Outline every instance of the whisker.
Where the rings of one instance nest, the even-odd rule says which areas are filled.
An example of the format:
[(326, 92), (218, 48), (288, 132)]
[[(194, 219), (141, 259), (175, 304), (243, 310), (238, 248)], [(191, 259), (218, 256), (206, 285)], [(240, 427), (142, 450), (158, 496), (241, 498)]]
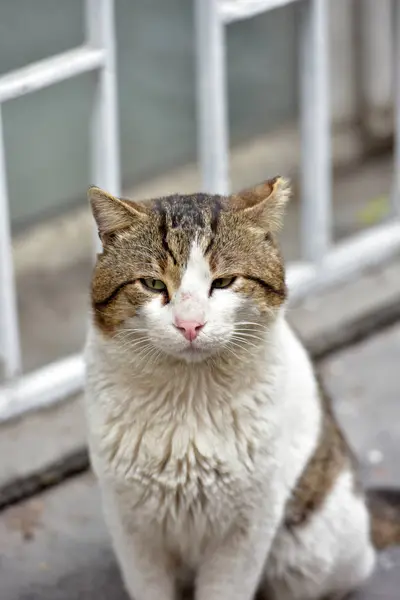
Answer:
[(122, 340), (124, 341), (118, 345), (122, 349), (130, 348), (133, 349), (150, 344), (149, 340), (145, 338), (138, 340)]
[(235, 323), (237, 324), (235, 325), (247, 325), (254, 326), (259, 328), (263, 328), (266, 326), (260, 323), (248, 321), (239, 321)]
[(233, 335), (237, 335), (242, 337), (244, 338), (248, 338), (255, 339), (262, 342), (263, 341), (266, 339), (263, 336), (245, 332), (238, 330), (239, 331), (235, 331)]
[(249, 341), (236, 338), (232, 338), (230, 341), (230, 343), (234, 344), (239, 347), (241, 347), (244, 349), (247, 347), (255, 348), (259, 348), (260, 347)]
[(144, 335), (148, 332), (144, 329), (139, 329), (135, 330), (131, 329), (127, 329), (119, 331), (113, 335), (115, 337), (132, 336), (136, 334), (140, 334)]
[(248, 326), (236, 325), (236, 323), (234, 329), (238, 331), (240, 331), (261, 335), (265, 335), (268, 331), (268, 329), (264, 327), (259, 327), (257, 328), (253, 326)]
[(139, 365), (148, 358), (150, 358), (155, 351), (157, 351), (158, 350), (149, 344), (148, 346), (137, 351), (135, 353), (133, 356), (129, 355), (129, 364), (137, 363), (139, 360)]
[(243, 350), (247, 353), (251, 354), (251, 352), (250, 348), (256, 348), (258, 347), (253, 344), (247, 343), (246, 345), (242, 342), (241, 341), (239, 342), (232, 339), (230, 340), (229, 340), (228, 344), (234, 345), (234, 346)]
[(240, 357), (227, 345), (225, 347), (225, 350), (229, 352), (238, 360), (239, 360), (242, 358)]
[[(236, 359), (240, 360), (246, 356), (251, 357), (253, 356), (253, 352), (252, 352), (251, 348), (247, 347), (244, 344), (235, 342), (233, 339), (229, 339), (224, 345), (224, 349), (225, 349), (231, 352)], [(233, 352), (232, 346), (236, 347), (241, 352), (241, 356), (239, 356), (234, 350)]]

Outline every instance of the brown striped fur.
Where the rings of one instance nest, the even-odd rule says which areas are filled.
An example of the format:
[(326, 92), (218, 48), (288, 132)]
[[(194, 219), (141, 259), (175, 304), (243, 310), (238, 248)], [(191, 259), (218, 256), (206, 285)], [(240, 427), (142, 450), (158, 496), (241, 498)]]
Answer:
[(193, 240), (198, 239), (210, 265), (214, 278), (233, 276), (237, 278), (233, 288), (239, 293), (252, 296), (263, 313), (277, 308), (284, 302), (286, 295), (284, 264), (275, 237), (289, 193), (288, 184), (281, 178), (276, 178), (245, 192), (228, 197), (202, 194), (174, 195), (145, 202), (136, 202), (115, 198), (96, 188), (89, 189), (89, 197), (103, 245), (103, 252), (98, 257), (92, 281), (92, 306), (96, 324), (105, 333), (112, 334), (124, 320), (134, 315), (141, 306), (152, 298), (152, 293), (141, 284), (140, 280), (146, 278), (160, 279), (168, 286), (163, 301), (168, 302), (179, 286)]
[[(351, 466), (354, 474), (355, 492), (359, 494), (364, 494), (358, 475), (356, 459), (341, 429), (333, 412), (331, 400), (325, 390), (321, 379), (319, 379), (320, 398), (322, 410), (322, 424), (317, 446), (298, 482), (286, 507), (285, 526), (292, 531), (297, 527), (305, 526), (313, 516), (323, 505), (333, 487), (337, 478), (346, 466)], [(371, 538), (376, 549), (381, 550), (391, 546), (400, 544), (400, 489), (367, 489), (365, 495), (371, 518)]]
[[(322, 420), (318, 443), (316, 448), (299, 480), (286, 509), (285, 525), (289, 528), (305, 525), (316, 511), (320, 509), (332, 489), (337, 478), (347, 465), (355, 465), (355, 460), (345, 438), (333, 413), (330, 401), (321, 384), (319, 385), (322, 413)], [(354, 477), (357, 482), (356, 468), (354, 468)]]

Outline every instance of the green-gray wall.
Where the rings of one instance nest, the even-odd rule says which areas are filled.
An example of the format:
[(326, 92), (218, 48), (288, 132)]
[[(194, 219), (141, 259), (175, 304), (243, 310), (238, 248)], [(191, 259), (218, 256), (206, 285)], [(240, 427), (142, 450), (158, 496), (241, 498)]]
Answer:
[[(191, 0), (116, 0), (116, 13), (122, 168), (124, 183), (131, 184), (194, 159), (196, 146), (193, 6)], [(92, 75), (87, 75), (10, 102), (4, 106), (5, 133), (12, 222), (18, 225), (82, 199), (89, 180), (89, 148), (88, 125), (92, 87)], [(234, 142), (272, 129), (294, 115), (296, 99), (295, 12), (291, 7), (230, 26), (228, 30), (228, 59), (231, 138)], [(83, 4), (82, 0), (0, 0), (0, 74), (79, 44), (84, 40)]]

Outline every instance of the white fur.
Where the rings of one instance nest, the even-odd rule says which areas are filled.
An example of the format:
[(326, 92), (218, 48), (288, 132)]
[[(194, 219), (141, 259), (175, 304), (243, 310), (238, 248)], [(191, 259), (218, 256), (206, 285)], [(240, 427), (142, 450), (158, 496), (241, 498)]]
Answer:
[(265, 573), (271, 589), (270, 600), (321, 600), (321, 598), (342, 598), (355, 589), (369, 576), (374, 566), (375, 553), (369, 540), (369, 517), (363, 498), (355, 495), (353, 474), (347, 469), (339, 477), (322, 510), (315, 515), (311, 523), (301, 530), (299, 535), (293, 535), (283, 528), (279, 533), (272, 547)]
[[(87, 388), (86, 401), (92, 462), (102, 490), (105, 513), (128, 591), (135, 600), (175, 600), (177, 583), (194, 580), (197, 600), (250, 600), (260, 581), (266, 578), (276, 600), (314, 600), (324, 593), (349, 591), (369, 574), (373, 564), (368, 518), (363, 501), (354, 495), (350, 473), (343, 473), (322, 510), (294, 537), (281, 527), (285, 503), (317, 443), (321, 413), (314, 376), (307, 355), (280, 313), (269, 317), (267, 324), (250, 300), (240, 296), (234, 289), (217, 290), (209, 297), (211, 278), (208, 265), (195, 243), (180, 289), (166, 307), (157, 296), (112, 341), (92, 327), (87, 344)], [(173, 327), (174, 314), (204, 317), (206, 325), (192, 345)], [(147, 354), (141, 355), (142, 343)]]
[[(253, 307), (236, 293), (230, 289), (217, 289), (209, 294), (212, 281), (210, 269), (208, 262), (204, 257), (198, 245), (194, 242), (188, 264), (179, 289), (166, 306), (162, 306), (162, 299), (157, 296), (142, 310), (140, 316), (127, 323), (126, 327), (145, 329), (146, 335), (155, 347), (165, 352), (188, 362), (195, 362), (200, 361), (220, 350), (230, 341), (235, 328), (246, 329), (248, 336), (248, 348), (251, 343), (250, 335), (256, 335), (250, 322), (257, 324), (260, 319)], [(175, 315), (183, 319), (205, 321), (202, 333), (192, 344), (188, 344), (182, 335), (173, 325)]]

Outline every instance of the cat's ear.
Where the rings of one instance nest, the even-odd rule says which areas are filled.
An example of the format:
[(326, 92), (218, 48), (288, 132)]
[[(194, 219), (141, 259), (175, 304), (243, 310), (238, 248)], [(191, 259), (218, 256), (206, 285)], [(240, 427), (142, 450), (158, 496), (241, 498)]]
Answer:
[(131, 201), (120, 199), (111, 195), (97, 187), (93, 186), (88, 189), (88, 197), (91, 207), (93, 215), (97, 225), (100, 238), (103, 243), (111, 236), (119, 231), (127, 228), (147, 218), (147, 211), (143, 206)]
[(254, 223), (272, 232), (279, 230), (282, 224), (286, 205), (291, 195), (291, 191), (289, 181), (279, 176), (266, 181), (252, 188), (244, 190), (235, 195), (231, 196), (231, 205), (233, 209), (241, 212)]

